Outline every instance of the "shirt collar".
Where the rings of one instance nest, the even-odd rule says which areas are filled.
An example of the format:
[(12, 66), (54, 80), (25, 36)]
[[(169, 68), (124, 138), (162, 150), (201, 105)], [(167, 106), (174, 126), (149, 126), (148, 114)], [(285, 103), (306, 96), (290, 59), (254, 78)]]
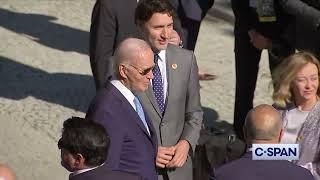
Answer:
[(165, 62), (166, 56), (166, 50), (161, 50), (158, 54), (159, 58), (160, 56), (159, 60), (163, 62)]
[(133, 100), (134, 102), (135, 95), (125, 86), (118, 80), (114, 79), (116, 80), (111, 80), (110, 83), (114, 85), (121, 93), (128, 101), (132, 106), (135, 110), (135, 106)]
[(103, 165), (104, 165), (104, 163), (102, 164), (101, 165), (90, 168), (79, 170), (75, 171), (70, 174), (70, 177), (83, 173), (97, 168)]

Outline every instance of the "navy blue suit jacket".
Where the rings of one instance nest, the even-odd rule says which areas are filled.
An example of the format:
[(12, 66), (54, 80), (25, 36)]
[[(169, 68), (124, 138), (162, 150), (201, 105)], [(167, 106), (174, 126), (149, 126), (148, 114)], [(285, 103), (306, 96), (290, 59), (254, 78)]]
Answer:
[(140, 175), (145, 180), (157, 180), (155, 161), (157, 150), (157, 140), (155, 131), (151, 122), (145, 113), (151, 136), (149, 135), (145, 127), (136, 112), (127, 100), (116, 87), (115, 87), (108, 81), (103, 89), (102, 87), (97, 93), (91, 104), (87, 113), (87, 117), (101, 124), (106, 128), (111, 140), (107, 161), (106, 162), (111, 169), (125, 171)]
[(215, 173), (215, 177), (211, 177), (210, 180), (313, 180), (314, 178), (308, 170), (294, 164), (288, 161), (282, 160), (284, 161), (276, 160), (252, 160), (251, 152), (247, 152), (242, 158), (231, 162), (217, 169)]
[(73, 176), (69, 177), (69, 180), (143, 180), (139, 176), (124, 172), (118, 171), (112, 171), (108, 169), (103, 165), (95, 169)]

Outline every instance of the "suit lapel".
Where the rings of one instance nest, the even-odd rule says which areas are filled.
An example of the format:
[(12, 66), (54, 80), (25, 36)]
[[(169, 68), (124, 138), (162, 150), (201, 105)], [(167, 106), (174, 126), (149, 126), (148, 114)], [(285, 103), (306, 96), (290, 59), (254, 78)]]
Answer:
[(176, 68), (177, 64), (178, 63), (174, 62), (174, 53), (172, 53), (170, 46), (169, 44), (168, 47), (166, 50), (166, 62), (167, 80), (168, 84), (166, 98), (166, 104), (164, 112), (167, 109), (170, 103), (170, 94), (172, 91), (173, 86), (172, 86), (174, 83), (174, 71), (173, 67), (175, 66)]
[[(122, 106), (125, 113), (126, 109), (128, 113), (129, 111), (128, 117), (133, 117), (129, 119), (131, 119), (135, 121), (140, 128), (149, 138), (152, 142), (152, 140), (146, 128), (142, 122), (139, 116), (128, 101), (119, 90), (110, 83), (108, 82), (109, 83), (105, 86), (111, 86), (111, 89), (109, 90), (113, 91), (116, 98), (121, 101), (121, 106)], [(146, 116), (146, 112), (144, 111), (145, 116)]]
[[(170, 99), (169, 97), (172, 90), (172, 85), (174, 82), (174, 69), (172, 68), (175, 64), (176, 65), (178, 64), (172, 60), (176, 59), (174, 57), (174, 53), (172, 53), (170, 46), (169, 44), (168, 47), (166, 50), (166, 66), (167, 80), (168, 84), (166, 98), (165, 104), (165, 108), (164, 112), (165, 112), (168, 106)], [(158, 103), (157, 104), (156, 100), (151, 84), (148, 89), (145, 91), (146, 95), (153, 106), (153, 107), (161, 118), (162, 118), (163, 115), (162, 114), (160, 111)]]
[(150, 84), (148, 89), (145, 91), (146, 95), (151, 103), (153, 107), (156, 111), (161, 118), (162, 116), (162, 112), (161, 114), (160, 109), (158, 103), (157, 104), (156, 100), (152, 87), (152, 85)]

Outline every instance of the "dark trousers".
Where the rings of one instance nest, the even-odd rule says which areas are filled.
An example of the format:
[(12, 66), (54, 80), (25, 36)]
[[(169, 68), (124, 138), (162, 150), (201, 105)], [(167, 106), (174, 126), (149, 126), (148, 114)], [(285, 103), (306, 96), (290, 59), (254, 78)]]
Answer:
[[(194, 20), (187, 17), (186, 16), (181, 6), (178, 7), (177, 11), (179, 18), (181, 22), (182, 30), (182, 37), (184, 48), (194, 51), (198, 36), (201, 23), (202, 20), (205, 16), (208, 10), (213, 7), (214, 1), (215, 0), (197, 0), (201, 9), (202, 9), (202, 19), (199, 21)], [(181, 3), (183, 3), (183, 0), (178, 1)]]
[(184, 48), (190, 50), (194, 51), (197, 40), (200, 27), (201, 22), (199, 21), (192, 20), (192, 19), (185, 18), (181, 20), (182, 29), (183, 33), (183, 38), (182, 36)]
[(235, 35), (235, 50), (234, 48), (235, 56), (236, 80), (235, 107), (234, 105), (234, 128), (236, 133), (239, 138), (243, 139), (243, 127), (245, 119), (247, 113), (253, 106), (253, 100), (257, 77), (260, 59), (261, 55), (261, 51), (252, 46), (249, 39), (249, 35), (242, 33), (244, 34)]
[[(236, 133), (240, 139), (243, 139), (243, 127), (245, 120), (245, 118), (249, 110), (253, 108), (253, 101), (259, 67), (259, 64), (261, 56), (261, 50), (257, 49), (251, 44), (250, 39), (247, 33), (235, 33), (235, 50), (234, 48), (235, 56), (236, 80), (235, 107), (234, 105), (234, 128)], [(275, 49), (276, 53), (271, 53), (269, 50), (269, 67), (272, 75), (277, 65), (280, 64), (282, 59), (294, 51), (294, 49), (286, 48), (281, 49)], [(273, 56), (275, 54), (278, 56)]]

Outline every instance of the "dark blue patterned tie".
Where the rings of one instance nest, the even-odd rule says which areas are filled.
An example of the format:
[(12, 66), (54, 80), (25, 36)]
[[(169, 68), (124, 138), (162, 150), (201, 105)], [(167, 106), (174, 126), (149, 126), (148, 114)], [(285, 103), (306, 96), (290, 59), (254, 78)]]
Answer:
[(163, 85), (162, 78), (159, 66), (158, 67), (158, 62), (159, 58), (158, 54), (155, 54), (154, 59), (155, 66), (153, 70), (154, 79), (152, 81), (153, 89), (156, 99), (157, 102), (159, 106), (161, 113), (165, 112), (164, 111), (164, 98)]

